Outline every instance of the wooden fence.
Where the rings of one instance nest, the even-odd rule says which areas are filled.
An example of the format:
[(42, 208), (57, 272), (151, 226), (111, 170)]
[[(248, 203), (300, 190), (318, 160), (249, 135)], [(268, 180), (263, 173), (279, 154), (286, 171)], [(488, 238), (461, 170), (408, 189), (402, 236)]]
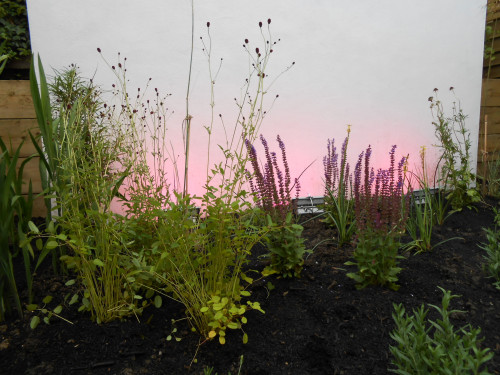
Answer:
[(488, 166), (500, 159), (500, 0), (488, 0), (486, 25), (487, 29), (485, 39), (485, 58), (483, 64), (483, 76), (479, 132), (478, 157), (477, 172), (479, 176), (488, 176)]
[[(36, 152), (28, 133), (30, 129), (34, 135), (38, 135), (37, 128), (37, 121), (30, 90), (30, 82), (26, 80), (21, 81), (15, 80), (4, 80), (0, 82), (0, 136), (8, 146), (15, 150), (24, 140), (18, 164), (18, 167), (24, 159)], [(26, 166), (24, 170), (24, 178), (23, 193), (28, 193), (28, 183), (31, 178), (32, 183), (33, 193), (39, 194), (42, 190), (39, 168), (39, 162), (38, 158), (33, 158)], [(45, 216), (46, 212), (43, 199), (39, 198), (34, 201), (33, 214), (34, 217), (41, 216)]]

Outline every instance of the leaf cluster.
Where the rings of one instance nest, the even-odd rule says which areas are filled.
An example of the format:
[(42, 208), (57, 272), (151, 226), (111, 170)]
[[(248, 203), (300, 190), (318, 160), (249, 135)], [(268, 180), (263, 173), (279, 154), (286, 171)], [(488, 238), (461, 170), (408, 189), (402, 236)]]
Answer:
[(4, 56), (8, 57), (0, 64), (0, 74), (8, 60), (14, 60), (24, 56), (31, 56), (31, 51), (27, 13), (26, 4), (26, 0), (5, 0), (0, 3), (0, 41), (0, 56)]
[(393, 357), (392, 363), (397, 368), (388, 370), (399, 375), (420, 374), (478, 374), (485, 375), (490, 374), (484, 364), (494, 356), (489, 348), (481, 349), (479, 336), (480, 328), (474, 329), (469, 325), (458, 329), (454, 328), (450, 321), (450, 315), (463, 312), (456, 310), (448, 310), (450, 301), (457, 296), (451, 295), (451, 292), (438, 287), (443, 293), (442, 306), (429, 305), (439, 313), (440, 318), (434, 321), (427, 319), (428, 309), (425, 309), (423, 304), (417, 309), (413, 311), (413, 315), (406, 314), (403, 306), (394, 304), (394, 311), (393, 316), (396, 326), (389, 336), (396, 341), (396, 345), (389, 347)]
[(373, 229), (368, 229), (358, 234), (356, 249), (353, 256), (355, 261), (349, 261), (344, 264), (349, 265), (357, 265), (357, 272), (353, 273), (348, 273), (347, 276), (353, 279), (357, 282), (356, 289), (362, 289), (369, 285), (377, 285), (386, 286), (394, 290), (399, 290), (397, 283), (398, 278), (397, 276), (402, 269), (397, 266), (399, 259), (404, 258), (397, 254), (400, 246), (399, 239), (392, 235), (387, 235), (383, 232), (379, 231), (377, 232)]
[(500, 219), (499, 212), (494, 208), (495, 216), (495, 224), (494, 228), (485, 228), (484, 230), (488, 243), (480, 245), (481, 249), (486, 250), (486, 255), (484, 255), (484, 259), (486, 260), (486, 264), (484, 266), (486, 272), (490, 277), (494, 279), (493, 283), (496, 288), (500, 290), (500, 230), (499, 232)]
[(285, 277), (300, 277), (304, 261), (304, 256), (312, 251), (306, 249), (304, 237), (302, 239), (303, 226), (293, 222), (293, 214), (289, 212), (284, 222), (280, 224), (273, 222), (271, 216), (267, 214), (267, 228), (270, 230), (264, 238), (265, 243), (269, 252), (269, 256), (271, 261), (270, 270), (278, 273)]

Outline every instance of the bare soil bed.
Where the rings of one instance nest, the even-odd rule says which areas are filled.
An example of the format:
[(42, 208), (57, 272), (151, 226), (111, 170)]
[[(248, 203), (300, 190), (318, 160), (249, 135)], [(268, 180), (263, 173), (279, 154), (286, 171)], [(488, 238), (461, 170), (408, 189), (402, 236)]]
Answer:
[[(466, 312), (454, 316), (453, 324), (457, 327), (470, 323), (474, 327), (482, 327), (483, 346), (491, 348), (495, 354), (488, 366), (490, 372), (500, 375), (500, 291), (495, 289), (483, 270), (484, 252), (478, 246), (485, 238), (482, 228), (493, 226), (492, 202), (477, 204), (477, 210), (465, 210), (449, 217), (443, 226), (434, 229), (434, 243), (457, 236), (463, 239), (449, 241), (427, 253), (416, 255), (405, 254), (406, 259), (401, 260), (400, 289), (396, 291), (372, 286), (358, 292), (353, 280), (346, 277), (346, 271), (354, 269), (343, 264), (352, 257), (353, 246), (337, 249), (333, 242), (320, 242), (334, 236), (334, 231), (318, 219), (306, 222), (304, 234), (309, 249), (320, 243), (307, 259), (300, 279), (282, 279), (271, 277), (252, 286), (252, 300), (260, 302), (266, 314), (255, 311), (249, 312), (245, 329), (249, 336), (248, 344), (241, 343), (241, 331), (230, 332), (224, 347), (216, 341), (205, 343), (197, 349), (199, 337), (190, 331), (186, 320), (177, 321), (175, 336), (181, 340), (165, 340), (173, 331), (172, 319), (184, 318), (183, 307), (174, 301), (165, 301), (160, 309), (148, 308), (140, 318), (100, 325), (93, 323), (87, 314), (78, 313), (76, 305), (64, 307), (61, 314), (74, 325), (53, 318), (50, 325), (40, 324), (35, 331), (29, 328), (30, 314), (22, 320), (14, 318), (0, 324), (0, 374), (202, 374), (205, 367), (213, 367), (219, 375), (238, 372), (240, 356), (245, 356), (240, 374), (387, 374), (391, 359), (389, 347), (392, 343), (389, 334), (394, 327), (392, 303), (403, 303), (408, 312), (424, 303), (440, 305), (442, 296), (439, 286), (461, 296), (452, 301), (451, 307)], [(37, 276), (35, 290), (39, 300), (49, 293), (59, 299), (71, 290), (64, 285), (67, 278), (55, 277), (47, 267)], [(251, 267), (264, 268), (263, 263), (254, 258)], [(274, 286), (273, 291), (266, 288), (269, 280)], [(196, 354), (197, 362), (189, 366)], [(436, 315), (431, 311), (429, 317), (435, 319)]]

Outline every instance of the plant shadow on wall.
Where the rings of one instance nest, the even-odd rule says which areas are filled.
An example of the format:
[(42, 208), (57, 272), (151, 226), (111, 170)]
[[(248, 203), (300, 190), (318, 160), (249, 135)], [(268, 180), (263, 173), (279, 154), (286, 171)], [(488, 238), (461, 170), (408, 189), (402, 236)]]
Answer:
[[(328, 294), (321, 304), (312, 307), (314, 316), (321, 316), (322, 324), (318, 331), (294, 334), (300, 327), (288, 324), (278, 331), (266, 325), (265, 340), (285, 342), (290, 332), (304, 343), (326, 341), (323, 331), (342, 318), (331, 337), (342, 333), (364, 295), (362, 289), (375, 285), (387, 287), (379, 301), (389, 301), (387, 295), (400, 300), (395, 290), (408, 288), (401, 264), (412, 258), (401, 255), (401, 240), (407, 228), (417, 225), (416, 235), (431, 237), (428, 230), (448, 216), (448, 201), (454, 211), (476, 204), (469, 184), (464, 185), (459, 174), (471, 179), (468, 151), (457, 147), (468, 143), (462, 116), (447, 118), (439, 105), (436, 126), (443, 156), (439, 183), (443, 193), (419, 211), (404, 187), (407, 170), (407, 157), (396, 160), (396, 146), (391, 147), (387, 169), (374, 170), (370, 164), (371, 146), (360, 154), (352, 175), (347, 162), (348, 131), (339, 156), (331, 140), (325, 162), (325, 219), (298, 224), (293, 197), (300, 193), (299, 178), (292, 180), (283, 140), (278, 136), (279, 153), (272, 152), (264, 137), (260, 136), (266, 159), (260, 166), (255, 145), (268, 108), (263, 105), (272, 82), (265, 72), (277, 44), (271, 37), (269, 29), (259, 22), (263, 42), (254, 50), (246, 39), (243, 46), (249, 57), (250, 74), (245, 83), (244, 92), (237, 104), (239, 112), (233, 129), (226, 128), (225, 144), (218, 145), (222, 155), (219, 163), (207, 165), (207, 178), (202, 197), (188, 195), (177, 174), (171, 183), (166, 173), (169, 164), (178, 169), (167, 147), (167, 99), (156, 90), (150, 96), (147, 87), (132, 92), (127, 86), (126, 69), (127, 59), (121, 57), (108, 67), (116, 76), (111, 98), (106, 98), (99, 87), (81, 78), (75, 65), (59, 71), (49, 85), (39, 58), (37, 81), (33, 62), (31, 78), (32, 91), (43, 147), (30, 135), (40, 157), (40, 168), (48, 216), (39, 226), (30, 221), (33, 195), (22, 196), (22, 166), (17, 173), (18, 151), (12, 152), (1, 142), (0, 173), (2, 198), (0, 208), (8, 220), (1, 228), (2, 242), (1, 252), (2, 280), (1, 320), (15, 307), (20, 318), (24, 312), (13, 270), (13, 258), (22, 254), (28, 292), (28, 315), (32, 328), (54, 317), (69, 321), (64, 315), (74, 309), (87, 313), (104, 330), (118, 320), (130, 325), (134, 316), (144, 327), (157, 318), (144, 315), (154, 305), (162, 315), (168, 304), (167, 319), (161, 315), (161, 343), (154, 346), (154, 355), (173, 337), (194, 343), (194, 352), (184, 349), (182, 358), (189, 357), (191, 367), (203, 349), (230, 342), (232, 347), (245, 350), (239, 342), (252, 344), (252, 333), (261, 323), (281, 324), (274, 316), (263, 315), (266, 308), (275, 309), (272, 300), (283, 301), (280, 311), (287, 310), (286, 302), (296, 298), (296, 311), (307, 309), (309, 286)], [(46, 295), (39, 304), (32, 292), (32, 277), (47, 257), (52, 257), (52, 269), (71, 291), (63, 297)], [(310, 252), (315, 235), (304, 236), (304, 227), (315, 222), (322, 228), (332, 226), (337, 246), (323, 248), (324, 254)], [(202, 39), (210, 73), (212, 121), (207, 127), (209, 161), (211, 135), (215, 125), (215, 85), (218, 69), (212, 69), (210, 26), (208, 22), (208, 41)], [(492, 233), (486, 246), (489, 274), (495, 278), (496, 237)], [(331, 303), (338, 290), (350, 296), (357, 292), (351, 311), (327, 311), (343, 307), (340, 297)], [(262, 244), (267, 248), (269, 261), (265, 268), (255, 250)], [(433, 253), (433, 242), (417, 241), (417, 250)], [(124, 214), (114, 213), (110, 207), (114, 200), (123, 203)], [(357, 267), (344, 274), (335, 273), (345, 264)], [(175, 324), (170, 335), (165, 334), (165, 320)], [(272, 281), (282, 288), (271, 298)], [(475, 331), (465, 350), (475, 347)], [(335, 354), (321, 351), (323, 362)], [(390, 316), (386, 308), (370, 325), (383, 316)], [(454, 131), (450, 124), (458, 123), (458, 140)], [(335, 267), (324, 260), (336, 257)], [(193, 341), (188, 330), (199, 333)], [(380, 288), (372, 288), (369, 293), (377, 294)], [(425, 181), (419, 187), (429, 190)], [(332, 345), (319, 345), (325, 351)], [(399, 308), (394, 316), (403, 316)], [(322, 277), (328, 268), (327, 281)], [(320, 279), (316, 284), (313, 271)], [(15, 226), (14, 213), (19, 219)]]

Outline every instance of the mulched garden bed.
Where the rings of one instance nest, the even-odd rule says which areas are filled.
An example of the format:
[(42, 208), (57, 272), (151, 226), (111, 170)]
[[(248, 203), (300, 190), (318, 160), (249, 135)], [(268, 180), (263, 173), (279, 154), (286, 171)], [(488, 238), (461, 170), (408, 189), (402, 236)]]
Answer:
[[(228, 332), (226, 345), (222, 346), (215, 340), (204, 344), (198, 349), (199, 336), (190, 332), (180, 304), (169, 300), (159, 309), (153, 307), (146, 309), (139, 322), (134, 319), (101, 325), (92, 322), (87, 314), (77, 313), (77, 305), (65, 306), (61, 314), (74, 325), (52, 318), (50, 325), (40, 324), (34, 331), (29, 328), (30, 315), (0, 323), (0, 374), (203, 374), (204, 367), (211, 366), (219, 375), (238, 372), (240, 357), (244, 356), (241, 374), (386, 374), (391, 366), (389, 347), (393, 342), (388, 335), (394, 327), (392, 303), (403, 303), (408, 312), (426, 302), (441, 306), (442, 293), (437, 285), (461, 297), (452, 300), (451, 308), (463, 310), (465, 314), (455, 314), (452, 321), (456, 328), (467, 324), (482, 328), (483, 346), (491, 348), (495, 355), (488, 365), (490, 372), (500, 375), (500, 293), (482, 271), (484, 251), (477, 246), (486, 240), (482, 228), (494, 226), (491, 206), (497, 202), (477, 204), (477, 210), (465, 210), (451, 216), (442, 227), (434, 228), (434, 243), (457, 236), (463, 239), (449, 241), (427, 253), (416, 255), (404, 254), (407, 258), (401, 261), (400, 290), (394, 291), (378, 287), (356, 290), (354, 281), (346, 276), (345, 270), (355, 270), (343, 264), (352, 256), (353, 248), (348, 246), (338, 250), (333, 242), (321, 242), (334, 236), (334, 231), (317, 219), (306, 222), (304, 234), (309, 248), (318, 245), (308, 258), (300, 279), (281, 279), (270, 277), (253, 286), (251, 300), (260, 302), (266, 314), (255, 311), (247, 312), (248, 322), (244, 327), (250, 338), (247, 344), (241, 343), (241, 331)], [(66, 279), (52, 276), (48, 268), (38, 274), (35, 283), (35, 294), (40, 300), (48, 293), (59, 299), (72, 290), (64, 285)], [(173, 333), (172, 319), (180, 320), (175, 324), (177, 331)], [(436, 314), (431, 310), (429, 317), (436, 320)], [(170, 335), (181, 340), (165, 340)], [(269, 280), (275, 289), (267, 288)], [(197, 362), (190, 365), (196, 354)]]

